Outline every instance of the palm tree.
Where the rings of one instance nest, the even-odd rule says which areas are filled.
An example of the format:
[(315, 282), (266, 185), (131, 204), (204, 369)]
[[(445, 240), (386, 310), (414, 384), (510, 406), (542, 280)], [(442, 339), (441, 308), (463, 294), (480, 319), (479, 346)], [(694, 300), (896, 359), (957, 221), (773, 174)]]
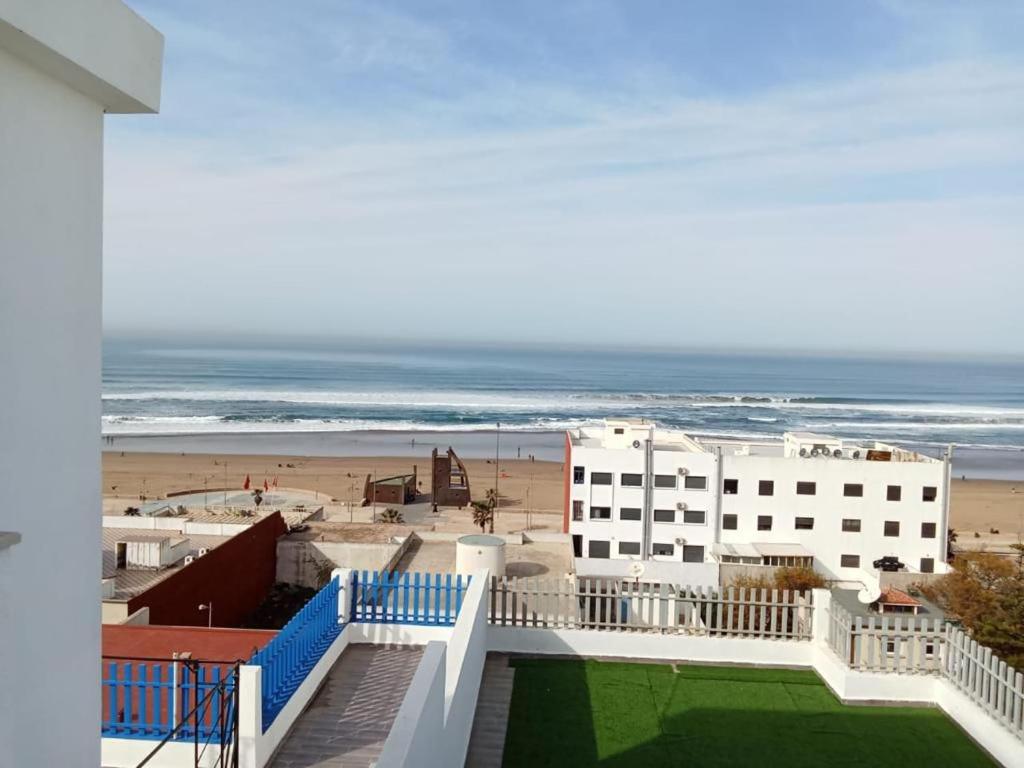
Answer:
[(473, 522), (481, 528), (483, 534), (487, 525), (490, 524), (490, 530), (493, 534), (493, 508), (488, 501), (471, 501)]
[(388, 507), (379, 516), (379, 522), (387, 524), (400, 524), (405, 523), (402, 514), (397, 509)]
[(124, 509), (123, 515), (128, 516), (140, 516), (140, 511), (138, 507), (129, 506)]

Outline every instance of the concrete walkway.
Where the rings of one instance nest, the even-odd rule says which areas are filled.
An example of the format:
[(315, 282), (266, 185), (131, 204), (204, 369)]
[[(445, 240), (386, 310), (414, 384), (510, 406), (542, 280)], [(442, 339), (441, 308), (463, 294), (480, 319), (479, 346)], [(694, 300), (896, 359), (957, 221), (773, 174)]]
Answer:
[(323, 686), (309, 707), (299, 718), (271, 763), (275, 768), (311, 768), (315, 766), (338, 768), (369, 768), (378, 758), (422, 655), (422, 648), (388, 648), (370, 645), (349, 645), (331, 670)]
[(466, 761), (466, 768), (501, 768), (514, 679), (514, 668), (509, 666), (507, 655), (491, 653), (486, 659)]

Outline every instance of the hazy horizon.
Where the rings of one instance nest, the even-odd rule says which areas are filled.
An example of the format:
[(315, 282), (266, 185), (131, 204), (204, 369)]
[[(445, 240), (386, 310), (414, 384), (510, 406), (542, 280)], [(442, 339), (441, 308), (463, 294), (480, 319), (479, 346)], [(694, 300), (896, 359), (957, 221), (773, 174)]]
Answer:
[(136, 8), (167, 36), (162, 114), (110, 124), (107, 128), (104, 307), (106, 328), (369, 337), (446, 337), (452, 340), (745, 350), (773, 349), (856, 354), (1024, 355), (1020, 307), (1024, 262), (1024, 5), (994, 2), (835, 2), (633, 4), (620, 2), (492, 4), (310, 1), (301, 12), (274, 3), (139, 0)]

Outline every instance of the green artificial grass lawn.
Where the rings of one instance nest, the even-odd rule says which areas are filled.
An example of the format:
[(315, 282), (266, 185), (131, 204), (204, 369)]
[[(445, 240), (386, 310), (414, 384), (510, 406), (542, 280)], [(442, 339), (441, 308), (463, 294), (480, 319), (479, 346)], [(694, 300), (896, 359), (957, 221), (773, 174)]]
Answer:
[(505, 768), (577, 767), (748, 766), (893, 768), (993, 766), (995, 764), (939, 710), (927, 708), (847, 706), (838, 701), (813, 671), (693, 666), (564, 660), (514, 659), (515, 677), (504, 755)]

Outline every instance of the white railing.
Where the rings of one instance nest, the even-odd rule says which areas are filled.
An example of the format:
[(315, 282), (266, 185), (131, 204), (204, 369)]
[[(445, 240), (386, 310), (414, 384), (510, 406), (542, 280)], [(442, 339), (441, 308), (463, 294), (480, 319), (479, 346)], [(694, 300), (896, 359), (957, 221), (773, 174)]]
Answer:
[(767, 639), (810, 640), (812, 635), (813, 601), (811, 593), (772, 589), (727, 588), (681, 585), (597, 577), (584, 577), (572, 579), (551, 579), (491, 577), (489, 620), (492, 625), (549, 629), (579, 629)]
[(993, 654), (992, 650), (971, 639), (961, 630), (947, 624), (945, 635), (945, 651), (941, 673), (953, 686), (968, 697), (988, 714), (1011, 730), (1019, 738), (1024, 740), (1024, 673), (1017, 671)]
[(889, 615), (865, 617), (854, 617), (833, 600), (828, 609), (828, 646), (851, 668), (865, 672), (918, 673), (931, 673), (939, 671), (942, 665), (942, 648), (946, 640), (945, 621), (910, 615)]

